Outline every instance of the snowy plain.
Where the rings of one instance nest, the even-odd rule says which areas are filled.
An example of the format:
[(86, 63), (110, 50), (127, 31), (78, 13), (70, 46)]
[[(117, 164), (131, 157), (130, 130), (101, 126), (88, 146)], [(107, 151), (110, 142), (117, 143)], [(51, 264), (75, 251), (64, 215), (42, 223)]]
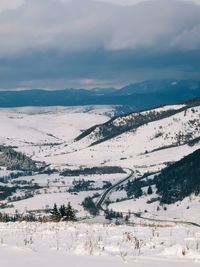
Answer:
[(67, 266), (113, 266), (117, 267), (130, 266), (134, 266), (138, 267), (143, 266), (162, 266), (167, 267), (172, 265), (176, 267), (187, 266), (199, 266), (200, 262), (200, 230), (193, 227), (182, 226), (164, 227), (122, 226), (103, 224), (69, 223), (8, 223), (0, 224), (0, 266), (5, 267), (23, 267), (27, 266), (34, 267), (50, 266), (51, 267), (58, 266), (62, 267)]

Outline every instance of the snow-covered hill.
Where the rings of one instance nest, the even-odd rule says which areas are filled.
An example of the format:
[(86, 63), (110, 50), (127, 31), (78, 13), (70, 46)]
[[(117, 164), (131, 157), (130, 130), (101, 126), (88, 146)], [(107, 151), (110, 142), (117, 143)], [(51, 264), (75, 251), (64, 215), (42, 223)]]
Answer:
[(51, 163), (55, 162), (57, 163), (65, 161), (69, 164), (92, 165), (116, 165), (143, 170), (141, 169), (146, 168), (158, 170), (169, 162), (176, 161), (200, 147), (198, 140), (200, 133), (200, 103), (195, 103), (194, 106), (183, 104), (182, 105), (166, 106), (152, 110), (134, 113), (118, 117), (99, 125), (94, 126), (81, 134), (71, 143), (61, 149), (63, 155), (58, 155), (52, 154), (45, 159)]
[[(192, 101), (177, 105), (165, 106), (149, 110), (123, 115), (109, 119), (115, 112), (115, 107), (108, 106), (72, 107), (53, 107), (4, 109), (0, 110), (1, 121), (0, 144), (6, 146), (14, 146), (17, 151), (22, 152), (36, 161), (44, 162), (57, 172), (36, 175), (28, 177), (21, 175), (15, 179), (8, 180), (7, 188), (10, 188), (10, 200), (4, 198), (3, 205), (4, 211), (13, 213), (17, 209), (24, 212), (29, 209), (37, 211), (41, 209), (51, 208), (54, 202), (66, 204), (69, 200), (81, 216), (85, 216), (87, 213), (80, 204), (86, 196), (94, 197), (94, 201), (103, 191), (106, 180), (114, 184), (127, 176), (131, 169), (133, 173), (132, 180), (140, 178), (143, 174), (159, 172), (171, 163), (177, 161), (200, 148), (200, 98)], [(143, 196), (134, 200), (128, 196), (124, 188), (120, 191), (113, 190), (110, 196), (111, 203), (110, 207), (119, 211), (128, 211), (127, 207), (133, 210), (137, 207), (136, 211), (144, 213), (147, 211), (159, 217), (173, 218), (175, 212), (181, 218), (187, 219), (192, 218), (198, 223), (194, 215), (199, 206), (199, 196), (186, 199), (182, 202), (162, 212), (157, 209), (160, 201), (155, 201), (150, 204), (146, 203), (153, 197), (157, 197), (156, 188), (152, 187), (154, 196), (148, 197)], [(89, 175), (81, 174), (77, 177), (69, 176), (63, 176), (60, 172), (64, 169), (82, 169), (86, 167), (99, 167), (116, 166), (124, 168), (127, 174), (93, 174)], [(80, 180), (89, 182), (87, 190), (83, 189), (79, 192), (73, 191), (74, 185)], [(1, 177), (11, 177), (12, 172), (1, 168)], [(27, 195), (22, 185), (29, 183), (31, 193)], [(183, 212), (177, 212), (178, 207), (183, 207)], [(183, 213), (186, 208), (188, 216), (184, 217)], [(33, 188), (37, 184), (36, 190)]]
[(17, 146), (17, 150), (23, 152), (35, 160), (44, 161), (53, 165), (58, 165), (62, 166), (67, 165), (77, 166), (82, 165), (88, 166), (109, 165), (138, 168), (142, 171), (143, 166), (158, 169), (169, 162), (178, 160), (184, 156), (196, 150), (200, 145), (198, 138), (200, 135), (200, 100), (192, 104), (185, 104), (166, 106), (150, 110), (123, 115), (109, 120), (108, 114), (113, 116), (114, 112), (114, 107), (84, 107), (66, 108), (62, 107), (35, 108), (1, 109), (0, 113), (1, 117), (1, 125), (3, 130), (0, 134), (0, 144)]
[(103, 123), (115, 114), (115, 107), (109, 106), (86, 106), (84, 107), (32, 107), (0, 109), (1, 126), (0, 139), (0, 144), (19, 146), (19, 147), (28, 145), (44, 145), (50, 143), (63, 143), (74, 138), (84, 130), (96, 123)]

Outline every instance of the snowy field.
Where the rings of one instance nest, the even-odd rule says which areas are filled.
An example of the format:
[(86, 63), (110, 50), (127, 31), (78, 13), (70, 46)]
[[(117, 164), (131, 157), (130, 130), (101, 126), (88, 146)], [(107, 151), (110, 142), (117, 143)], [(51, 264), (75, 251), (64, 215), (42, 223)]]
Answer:
[[(113, 203), (109, 205), (109, 208), (115, 211), (120, 212), (128, 213), (129, 212), (141, 213), (144, 217), (153, 219), (164, 220), (170, 220), (177, 221), (175, 220), (190, 222), (194, 222), (200, 225), (200, 218), (199, 214), (200, 206), (200, 196), (191, 195), (190, 197), (187, 197), (182, 200), (170, 205), (160, 205), (159, 200), (152, 203), (148, 203), (148, 200), (150, 200), (150, 196), (143, 196), (137, 199), (133, 199), (127, 200), (120, 202)], [(119, 197), (123, 197), (124, 193), (123, 194), (123, 190)], [(112, 193), (110, 197), (112, 201)], [(152, 199), (152, 194), (151, 197)]]
[(94, 124), (103, 123), (109, 119), (114, 113), (115, 109), (111, 106), (87, 106), (83, 107), (35, 107), (13, 108), (1, 108), (0, 111), (1, 128), (4, 130), (0, 132), (0, 144), (11, 145), (22, 147), (22, 146), (39, 145), (51, 143), (63, 143), (72, 139), (81, 133), (81, 131), (93, 126)]
[(23, 223), (0, 223), (0, 266), (5, 267), (23, 267), (28, 266), (32, 267), (39, 266), (59, 267), (70, 266), (76, 267), (83, 266), (113, 266), (117, 267), (130, 266), (134, 266), (138, 267), (143, 266), (161, 266), (166, 267), (171, 265), (178, 267), (199, 266), (200, 262), (200, 229), (190, 226), (161, 227), (121, 226), (97, 224), (75, 223)]
[[(5, 213), (14, 214), (16, 210), (21, 213), (24, 213), (29, 210), (34, 211), (47, 209), (53, 207), (54, 203), (60, 205), (64, 204), (67, 205), (69, 201), (77, 211), (77, 216), (82, 217), (87, 216), (88, 212), (84, 211), (81, 204), (85, 198), (89, 196), (91, 197), (96, 193), (102, 194), (103, 190), (97, 190), (97, 188), (102, 188), (106, 180), (112, 183), (115, 183), (126, 177), (126, 173), (121, 174), (107, 174), (97, 175), (77, 176), (73, 176), (67, 177), (63, 176), (59, 176), (59, 174), (53, 174), (49, 175), (45, 174), (41, 174), (33, 176), (23, 176), (11, 181), (24, 181), (36, 183), (42, 188), (34, 191), (33, 197), (16, 201), (10, 202), (6, 200), (2, 201), (3, 203), (12, 204), (12, 207), (8, 208), (5, 208), (0, 211)], [(93, 181), (92, 186), (95, 190), (69, 193), (68, 190), (73, 187), (73, 182), (76, 181), (82, 180), (87, 181)], [(24, 190), (19, 190), (11, 196), (13, 197), (19, 197), (23, 198), (24, 194), (25, 194)], [(12, 184), (7, 183), (7, 186), (11, 186)]]

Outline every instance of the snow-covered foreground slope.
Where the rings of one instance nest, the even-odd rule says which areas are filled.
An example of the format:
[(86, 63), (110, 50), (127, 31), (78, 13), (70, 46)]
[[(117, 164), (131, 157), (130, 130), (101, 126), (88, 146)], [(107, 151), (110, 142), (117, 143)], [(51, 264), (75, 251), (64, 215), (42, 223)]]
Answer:
[(198, 228), (185, 226), (165, 227), (120, 226), (96, 224), (68, 223), (23, 223), (0, 223), (0, 266), (5, 267), (12, 267), (10, 266), (23, 267), (28, 266), (32, 267), (39, 266), (39, 267), (46, 266), (53, 267), (58, 266), (62, 267), (67, 266), (73, 266), (77, 267), (82, 266), (113, 266), (117, 267), (130, 266), (162, 266), (167, 267), (172, 265), (176, 267), (189, 266), (199, 266), (200, 262), (200, 232)]

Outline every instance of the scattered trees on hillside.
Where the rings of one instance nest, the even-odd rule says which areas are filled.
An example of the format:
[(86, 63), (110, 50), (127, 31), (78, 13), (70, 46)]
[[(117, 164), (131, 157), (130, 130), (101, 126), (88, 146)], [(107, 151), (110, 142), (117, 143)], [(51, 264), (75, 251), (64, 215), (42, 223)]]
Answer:
[(36, 171), (38, 170), (37, 166), (35, 161), (32, 160), (24, 154), (16, 151), (10, 147), (7, 147), (0, 145), (0, 165), (6, 167), (11, 170)]
[(196, 151), (177, 162), (172, 164), (166, 168), (162, 170), (160, 174), (153, 179), (155, 183), (157, 188), (157, 192), (161, 197), (160, 202), (168, 204), (174, 203), (178, 201), (182, 201), (185, 197), (189, 196), (193, 193), (197, 196), (200, 192), (200, 149), (196, 150)]
[(92, 198), (90, 197), (86, 197), (82, 203), (81, 205), (82, 205), (84, 209), (88, 211), (90, 214), (95, 216), (97, 215), (99, 211), (94, 202)]
[(111, 209), (112, 210), (107, 209), (106, 211), (105, 209), (105, 218), (109, 220), (116, 219), (123, 219), (123, 214), (120, 212), (116, 212)]
[(147, 192), (148, 195), (151, 195), (153, 192), (151, 186), (149, 186)]
[(75, 212), (70, 203), (70, 201), (67, 206), (67, 208), (64, 204), (62, 205), (58, 208), (55, 202), (53, 209), (51, 211), (51, 219), (54, 221), (75, 221)]
[(82, 175), (87, 176), (85, 175), (90, 175), (101, 174), (99, 175), (106, 174), (124, 173), (126, 172), (120, 167), (116, 166), (104, 166), (102, 167), (83, 168), (74, 170), (66, 169), (62, 172), (61, 173), (62, 176), (78, 176)]
[(143, 185), (143, 181), (128, 181), (128, 182), (125, 188), (128, 198), (129, 197), (135, 196), (133, 197), (138, 198), (142, 196), (143, 194), (143, 193), (142, 189), (141, 189)]

